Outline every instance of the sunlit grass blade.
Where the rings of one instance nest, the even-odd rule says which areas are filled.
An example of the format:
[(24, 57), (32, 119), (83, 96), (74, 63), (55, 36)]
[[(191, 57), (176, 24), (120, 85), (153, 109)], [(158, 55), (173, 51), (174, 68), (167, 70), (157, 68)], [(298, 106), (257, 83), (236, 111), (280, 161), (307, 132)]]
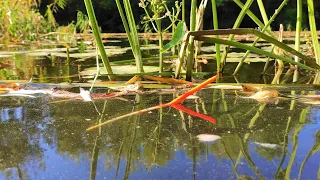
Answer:
[(130, 3), (131, 2), (127, 0), (123, 0), (124, 8), (122, 6), (120, 0), (116, 0), (117, 7), (123, 24), (125, 30), (135, 59), (137, 70), (139, 73), (144, 72), (143, 68), (142, 57), (140, 49), (140, 44), (138, 35), (137, 28), (133, 15)]
[[(295, 51), (296, 49), (299, 53), (300, 51), (300, 45), (301, 37), (300, 39), (301, 34), (302, 18), (302, 0), (297, 0), (297, 10), (296, 27), (295, 44)], [(296, 82), (298, 80), (298, 76), (299, 74), (298, 70), (296, 70), (294, 71), (293, 82)], [(295, 57), (295, 61), (298, 62), (299, 62), (299, 59), (296, 55)]]
[(91, 25), (94, 35), (99, 51), (101, 57), (103, 62), (103, 64), (109, 75), (110, 80), (114, 80), (116, 78), (111, 74), (113, 74), (112, 69), (110, 65), (109, 60), (105, 51), (103, 43), (101, 38), (97, 21), (95, 16), (94, 11), (91, 0), (84, 0), (86, 8)]
[[(285, 5), (287, 4), (288, 0), (284, 0), (278, 8), (270, 19), (269, 21), (265, 16), (264, 20), (265, 21), (265, 25), (261, 31), (262, 33), (269, 29), (270, 29), (270, 25), (274, 20), (277, 16), (278, 14)], [(236, 75), (240, 69), (244, 62), (247, 57), (249, 56), (250, 52), (251, 51), (247, 51), (238, 64), (233, 74), (234, 75)], [(255, 46), (258, 42), (260, 39), (260, 37), (257, 37), (254, 41), (251, 46)]]
[[(218, 30), (219, 28), (218, 18), (217, 7), (216, 0), (211, 0), (212, 6), (212, 12), (213, 20), (214, 30)], [(216, 60), (217, 68), (217, 72), (221, 72), (221, 57), (220, 48), (220, 44), (215, 44), (216, 54)], [(216, 38), (219, 38), (218, 34), (217, 36), (216, 34)]]
[(315, 16), (314, 5), (313, 1), (315, 0), (307, 0), (308, 8), (309, 23), (312, 39), (313, 46), (314, 50), (315, 57), (317, 64), (320, 64), (320, 50), (318, 37), (316, 23)]
[[(254, 0), (247, 0), (244, 6), (241, 10), (241, 11), (238, 16), (233, 26), (233, 29), (238, 28), (240, 27), (240, 23), (241, 24), (244, 17), (252, 4)], [(223, 52), (221, 59), (221, 64), (222, 68), (221, 66), (222, 70), (225, 63), (229, 49), (230, 49), (230, 46), (227, 46)], [(229, 36), (228, 40), (231, 41), (233, 40), (235, 35), (233, 34), (229, 35)]]
[(317, 70), (309, 66), (305, 65), (301, 63), (295, 62), (294, 60), (269, 52), (263, 50), (255, 47), (250, 46), (237, 42), (225, 40), (215, 38), (203, 37), (199, 37), (198, 40), (201, 40), (207, 42), (223, 44), (247, 50), (270, 57), (286, 62), (296, 65), (307, 70), (313, 71), (317, 71)]
[[(287, 52), (292, 54), (293, 55), (297, 56), (303, 60), (306, 61), (307, 65), (311, 67), (316, 69), (320, 69), (320, 66), (316, 63), (314, 58), (304, 55), (296, 50), (272, 37), (265, 34), (257, 30), (249, 28), (241, 28), (239, 29), (230, 29), (210, 30), (190, 32), (188, 33), (192, 36), (196, 36), (195, 40), (199, 40), (199, 36), (210, 35), (217, 35), (234, 34), (239, 35), (252, 34), (261, 38), (274, 45)], [(231, 41), (225, 41), (224, 39), (224, 42), (233, 42)], [(291, 64), (291, 59), (290, 62)]]
[[(262, 23), (258, 17), (256, 17), (256, 16), (253, 12), (248, 9), (247, 12), (246, 12), (249, 17), (262, 29), (264, 26), (263, 21)], [(244, 4), (239, 0), (232, 0), (242, 9), (244, 8)], [(266, 32), (271, 36), (275, 38), (275, 36), (271, 30), (267, 30)]]

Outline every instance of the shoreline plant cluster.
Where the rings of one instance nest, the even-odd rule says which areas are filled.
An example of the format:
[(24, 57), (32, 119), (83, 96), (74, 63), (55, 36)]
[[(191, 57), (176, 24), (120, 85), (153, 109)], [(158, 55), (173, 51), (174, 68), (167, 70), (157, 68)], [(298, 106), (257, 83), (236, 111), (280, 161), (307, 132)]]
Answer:
[(13, 42), (35, 41), (39, 38), (39, 35), (51, 32), (57, 30), (58, 26), (53, 13), (57, 13), (60, 9), (64, 9), (67, 5), (65, 0), (60, 0), (54, 1), (48, 5), (44, 15), (39, 12), (39, 9), (41, 4), (41, 0), (29, 0), (25, 1), (17, 0), (2, 0), (0, 3), (0, 41), (8, 43)]
[[(299, 68), (304, 69), (312, 73), (317, 72), (320, 68), (320, 49), (318, 39), (315, 16), (314, 1), (308, 0), (307, 3), (297, 0), (296, 5), (296, 30), (295, 47), (293, 48), (282, 42), (282, 29), (278, 38), (272, 30), (271, 25), (277, 17), (286, 7), (290, 0), (283, 0), (280, 5), (276, 8), (273, 15), (269, 18), (265, 10), (264, 4), (262, 0), (246, 0), (244, 4), (239, 0), (233, 0), (241, 9), (231, 29), (227, 30), (219, 29), (218, 16), (218, 4), (215, 0), (211, 0), (211, 8), (213, 27), (214, 30), (207, 30), (203, 31), (204, 19), (204, 14), (210, 1), (208, 0), (191, 0), (190, 19), (189, 27), (187, 27), (185, 20), (186, 4), (185, 0), (177, 1), (173, 7), (168, 7), (165, 0), (140, 0), (139, 7), (143, 8), (145, 13), (142, 19), (142, 23), (147, 24), (159, 35), (159, 76), (163, 71), (163, 54), (170, 49), (178, 50), (178, 59), (174, 77), (179, 78), (183, 66), (186, 71), (186, 79), (191, 81), (192, 73), (196, 71), (198, 66), (197, 57), (200, 52), (201, 42), (211, 43), (215, 44), (215, 55), (212, 56), (216, 61), (216, 68), (214, 73), (222, 73), (227, 62), (227, 57), (231, 46), (245, 50), (245, 54), (239, 63), (233, 74), (236, 75), (240, 70), (243, 63), (251, 52), (262, 55), (268, 58), (265, 67), (268, 67), (270, 60), (275, 60), (276, 64), (276, 74), (272, 83), (279, 83), (279, 80), (285, 68), (291, 67), (285, 74), (289, 76), (293, 75), (293, 82), (297, 81), (300, 73)], [(116, 0), (118, 9), (134, 55), (138, 73), (143, 73), (143, 59), (142, 59), (136, 22), (135, 22), (130, 2), (129, 0)], [(314, 52), (314, 57), (307, 56), (301, 53), (302, 8), (307, 6), (312, 48)], [(234, 40), (236, 35), (248, 35), (248, 34), (257, 36), (251, 46)], [(259, 28), (259, 30), (251, 29), (239, 29), (247, 15)], [(272, 46), (271, 51), (254, 47), (261, 38)], [(161, 34), (166, 31), (173, 34), (171, 41), (165, 46)], [(104, 65), (108, 71), (109, 77), (113, 75), (111, 66), (107, 61), (103, 61)], [(255, 2), (259, 8), (259, 15), (253, 13), (250, 9)], [(88, 7), (89, 18), (92, 25), (96, 20), (93, 11), (89, 12)], [(163, 22), (168, 16), (171, 23), (168, 27), (163, 28)], [(229, 35), (227, 40), (219, 38), (219, 35)], [(85, 0), (86, 4), (92, 4), (91, 0)], [(92, 26), (93, 32), (100, 27)], [(101, 37), (95, 35), (97, 43)], [(99, 46), (100, 54), (105, 50)], [(319, 78), (315, 77), (315, 82), (319, 82)], [(262, 16), (262, 21), (257, 17)], [(179, 17), (179, 11), (183, 13)], [(219, 48), (222, 44), (222, 49)], [(291, 56), (295, 57), (292, 60)]]

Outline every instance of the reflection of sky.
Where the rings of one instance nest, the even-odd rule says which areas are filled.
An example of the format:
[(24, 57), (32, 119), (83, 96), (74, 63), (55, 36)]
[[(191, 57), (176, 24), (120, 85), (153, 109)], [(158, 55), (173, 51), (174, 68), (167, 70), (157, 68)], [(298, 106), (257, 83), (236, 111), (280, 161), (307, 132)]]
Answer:
[[(31, 179), (35, 180), (37, 179), (54, 180), (58, 179), (63, 180), (80, 180), (84, 179), (85, 180), (89, 179), (90, 167), (90, 159), (86, 157), (80, 157), (79, 162), (75, 162), (77, 161), (71, 159), (67, 156), (65, 156), (56, 152), (56, 147), (51, 147), (44, 142), (40, 144), (42, 144), (42, 148), (45, 149), (43, 159), (44, 157), (45, 165), (45, 170), (35, 169), (31, 169), (29, 173), (31, 176), (32, 174)], [(36, 173), (33, 172), (36, 171)]]
[(18, 107), (16, 108), (8, 108), (2, 109), (0, 110), (0, 114), (1, 122), (3, 122), (7, 121), (11, 119), (20, 120), (22, 120), (23, 114), (23, 107)]
[[(174, 159), (167, 162), (166, 166), (160, 167), (153, 166), (150, 172), (142, 165), (143, 161), (139, 162), (136, 172), (130, 172), (130, 179), (193, 179), (194, 174), (197, 179), (237, 179), (230, 160), (225, 158), (221, 158), (217, 155), (209, 154), (207, 160), (205, 154), (196, 160), (195, 169), (195, 175), (193, 172), (193, 161), (183, 148), (174, 153)], [(65, 154), (60, 154), (56, 152), (56, 147), (51, 147), (41, 140), (41, 147), (44, 149), (43, 160), (45, 164), (45, 169), (40, 169), (33, 167), (28, 167), (29, 174), (31, 179), (66, 179), (70, 180), (75, 179), (80, 180), (85, 179), (89, 179), (90, 175), (90, 155), (84, 153), (77, 161), (73, 158)], [(320, 129), (320, 107), (310, 108), (309, 118), (306, 121), (312, 123), (304, 125), (299, 134), (298, 141), (298, 150), (291, 171), (291, 175), (292, 179), (297, 178), (301, 164), (307, 154), (315, 143), (315, 135)], [(278, 166), (280, 162), (280, 157), (276, 157), (271, 161), (259, 156), (255, 149), (257, 145), (249, 141), (248, 146), (248, 153), (257, 167), (262, 176), (268, 179), (273, 179)], [(116, 171), (116, 165), (108, 169), (106, 167), (111, 166), (107, 160), (115, 157), (110, 157), (102, 151), (99, 155), (98, 164), (96, 175), (96, 179), (115, 179)], [(317, 174), (320, 163), (320, 152), (317, 152), (308, 159), (302, 174), (302, 179), (317, 179)], [(8, 108), (0, 111), (0, 116), (2, 121), (7, 121), (12, 117), (22, 120), (23, 110), (22, 106), (17, 108)], [(243, 156), (240, 163), (237, 167), (237, 171), (241, 177), (245, 175), (259, 179)], [(127, 160), (121, 158), (120, 165), (119, 174), (117, 179), (124, 179)], [(289, 134), (289, 142), (288, 151), (292, 156), (292, 141), (293, 129)], [(287, 167), (291, 156), (287, 154), (284, 162), (282, 166), (282, 170)], [(45, 123), (50, 123), (53, 119), (50, 118), (49, 114), (43, 113)], [(5, 175), (5, 171), (0, 174), (0, 179), (4, 179)], [(144, 152), (142, 146), (140, 146), (140, 152)], [(137, 164), (133, 163), (130, 165), (134, 166)], [(190, 148), (188, 145), (184, 148)], [(18, 175), (13, 174), (15, 178)]]
[[(310, 120), (314, 123), (319, 125), (320, 123), (320, 106), (316, 106), (312, 108), (311, 107), (310, 114)], [(319, 126), (316, 127), (319, 128)]]

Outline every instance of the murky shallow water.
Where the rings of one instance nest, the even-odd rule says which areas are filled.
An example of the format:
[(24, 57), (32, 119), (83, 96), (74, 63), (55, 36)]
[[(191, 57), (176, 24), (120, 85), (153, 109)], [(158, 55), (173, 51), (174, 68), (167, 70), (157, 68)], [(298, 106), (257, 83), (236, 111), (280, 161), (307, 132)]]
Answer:
[[(44, 96), (36, 98), (14, 97), (0, 97), (1, 108), (0, 113), (0, 179), (152, 179), (253, 179), (298, 178), (301, 170), (301, 179), (319, 179), (320, 163), (319, 143), (320, 139), (320, 106), (303, 104), (296, 99), (278, 99), (277, 104), (260, 102), (250, 99), (236, 98), (234, 90), (206, 89), (197, 93), (200, 99), (186, 100), (184, 106), (200, 113), (206, 114), (216, 119), (217, 125), (178, 111), (172, 108), (166, 108), (121, 120), (105, 126), (99, 130), (86, 132), (86, 128), (97, 123), (100, 119), (102, 121), (140, 109), (171, 101), (175, 94), (163, 95), (147, 95), (123, 96), (127, 101), (123, 99), (110, 99), (91, 102), (73, 101), (54, 103), (48, 103), (59, 100)], [(209, 134), (222, 139), (211, 142), (203, 142), (198, 139), (199, 134)], [(301, 91), (295, 89), (296, 94), (308, 94), (310, 91)], [(291, 94), (290, 89), (280, 91), (284, 94)]]

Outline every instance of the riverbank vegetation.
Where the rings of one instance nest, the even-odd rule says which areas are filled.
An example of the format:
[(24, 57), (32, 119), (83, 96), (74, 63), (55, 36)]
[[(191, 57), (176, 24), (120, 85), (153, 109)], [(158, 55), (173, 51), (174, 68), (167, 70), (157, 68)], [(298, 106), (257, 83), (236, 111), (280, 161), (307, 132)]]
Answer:
[[(282, 73), (286, 73), (285, 80), (293, 74), (295, 83), (301, 73), (300, 68), (306, 70), (302, 73), (315, 73), (319, 68), (320, 51), (317, 32), (317, 21), (319, 21), (317, 10), (319, 3), (312, 0), (306, 1), (299, 1), (285, 0), (278, 2), (270, 1), (266, 2), (250, 0), (244, 1), (236, 0), (228, 1), (212, 0), (170, 1), (152, 0), (130, 1), (126, 0), (108, 1), (97, 1), (86, 0), (82, 2), (67, 0), (45, 1), (17, 1), (13, 2), (6, 0), (1, 3), (1, 12), (3, 24), (0, 30), (2, 34), (1, 39), (5, 42), (18, 42), (35, 41), (53, 34), (56, 41), (61, 41), (62, 37), (55, 34), (66, 34), (73, 37), (72, 41), (79, 42), (71, 44), (70, 37), (59, 44), (66, 49), (67, 64), (70, 64), (70, 48), (78, 48), (78, 52), (82, 52), (86, 48), (83, 42), (97, 47), (100, 56), (96, 60), (101, 59), (104, 67), (110, 80), (114, 80), (114, 74), (105, 47), (107, 41), (100, 34), (109, 30), (105, 25), (105, 21), (100, 19), (113, 15), (118, 19), (109, 24), (115, 27), (122, 27), (128, 38), (134, 60), (122, 59), (116, 62), (118, 65), (135, 64), (137, 73), (145, 73), (146, 60), (154, 62), (159, 67), (156, 75), (169, 76), (173, 75), (177, 78), (184, 77), (190, 81), (193, 74), (202, 71), (204, 64), (209, 68), (212, 74), (224, 72), (230, 51), (242, 49), (245, 53), (238, 62), (238, 66), (233, 70), (233, 75), (237, 75), (250, 54), (258, 54), (265, 58), (265, 67), (262, 73), (266, 73), (270, 66), (270, 61), (275, 60), (277, 67), (277, 71), (272, 83), (279, 83)], [(153, 32), (157, 40), (158, 52), (147, 56), (141, 52), (141, 43), (148, 38), (141, 38), (140, 32), (151, 35)], [(283, 41), (283, 34), (288, 30), (296, 29), (294, 47)], [(214, 44), (213, 54), (204, 56), (201, 47), (203, 43)], [(245, 37), (249, 35), (253, 37), (253, 41), (251, 45), (239, 42), (239, 36)], [(272, 47), (269, 49), (255, 48), (258, 42), (266, 43)], [(67, 12), (76, 14), (76, 19), (69, 21), (74, 15), (66, 17), (64, 21), (61, 17)], [(173, 59), (171, 67), (164, 66), (164, 61), (169, 58)], [(86, 41), (85, 37), (90, 33), (94, 34), (95, 40)], [(101, 74), (98, 60), (96, 74)], [(103, 17), (101, 12), (104, 8), (108, 9)], [(234, 16), (225, 19), (226, 13)], [(300, 33), (306, 29), (311, 33)], [(115, 32), (122, 31), (121, 28), (117, 28)], [(235, 14), (234, 9), (241, 10)], [(226, 31), (222, 28), (233, 28)], [(248, 26), (252, 29), (242, 29)], [(296, 18), (291, 18), (294, 13)], [(75, 7), (72, 11), (70, 7)]]

